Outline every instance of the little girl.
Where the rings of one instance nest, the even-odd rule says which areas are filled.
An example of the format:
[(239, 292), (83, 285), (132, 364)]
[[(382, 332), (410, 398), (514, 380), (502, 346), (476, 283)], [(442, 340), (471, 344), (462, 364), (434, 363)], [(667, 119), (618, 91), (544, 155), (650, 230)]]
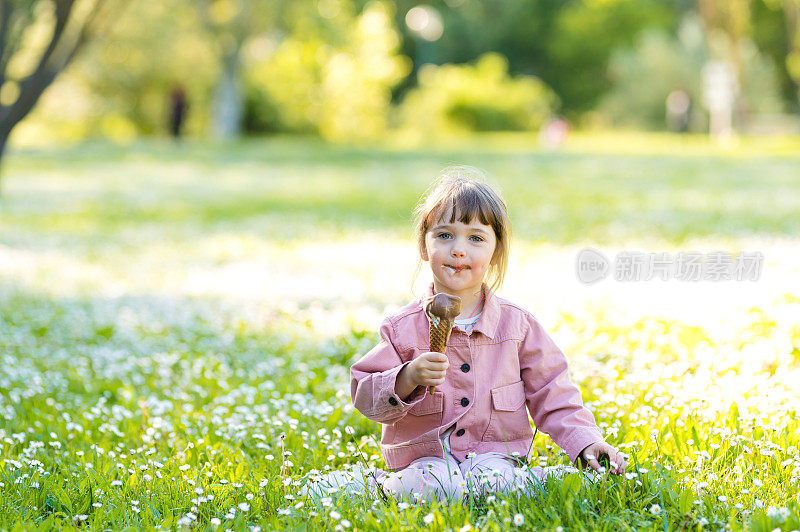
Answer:
[[(528, 416), (529, 411), (535, 425), (564, 449), (572, 462), (603, 472), (597, 458), (606, 454), (612, 473), (621, 474), (627, 465), (623, 455), (605, 441), (590, 412), (583, 406), (580, 391), (568, 376), (567, 359), (530, 312), (494, 294), (504, 277), (508, 259), (510, 224), (504, 201), (475, 168), (463, 167), (446, 168), (433, 191), (417, 206), (415, 231), (421, 260), (428, 263), (434, 279), (426, 294), (385, 319), (380, 329), (381, 342), (351, 367), (351, 395), (354, 406), (367, 417), (382, 424), (381, 450), (387, 466), (398, 471), (381, 478), (383, 492), (397, 496), (459, 497), (469, 490), (524, 490), (559, 468), (521, 468), (520, 456), (526, 456), (534, 439)], [(429, 351), (429, 322), (424, 311), (425, 299), (440, 291), (462, 298), (461, 314), (456, 318), (445, 354)]]

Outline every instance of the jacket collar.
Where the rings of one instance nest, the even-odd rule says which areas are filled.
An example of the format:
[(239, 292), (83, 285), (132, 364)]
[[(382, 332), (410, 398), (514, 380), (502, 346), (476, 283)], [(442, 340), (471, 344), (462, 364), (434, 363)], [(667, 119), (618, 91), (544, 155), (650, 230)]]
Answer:
[[(478, 321), (472, 330), (480, 332), (489, 338), (494, 339), (498, 327), (500, 316), (500, 305), (497, 297), (489, 288), (485, 282), (481, 284), (485, 295), (483, 311)], [(435, 295), (433, 282), (431, 282), (426, 292), (421, 299), (419, 306), (424, 310), (425, 300)]]

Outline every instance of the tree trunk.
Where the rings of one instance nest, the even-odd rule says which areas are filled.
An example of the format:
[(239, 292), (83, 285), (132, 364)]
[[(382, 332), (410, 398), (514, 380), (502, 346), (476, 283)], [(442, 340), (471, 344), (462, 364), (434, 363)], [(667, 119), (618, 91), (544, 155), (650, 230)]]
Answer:
[(236, 48), (223, 57), (222, 66), (214, 98), (213, 119), (213, 130), (214, 136), (220, 139), (228, 139), (238, 137), (241, 132), (241, 126), (244, 106), (241, 83), (239, 78), (240, 64), (240, 49), (237, 45)]
[[(14, 127), (27, 116), (39, 100), (44, 91), (67, 66), (87, 41), (96, 18), (105, 0), (96, 0), (76, 29), (76, 35), (64, 41), (65, 30), (69, 24), (75, 1), (71, 0), (54, 1), (55, 7), (52, 34), (47, 45), (38, 57), (34, 57), (34, 69), (23, 78), (16, 80), (20, 91), (15, 100), (7, 105), (0, 104), (0, 163), (10, 134)], [(0, 0), (0, 78), (0, 87), (7, 81), (7, 65), (18, 57), (16, 48), (6, 49), (9, 32), (9, 25), (14, 18), (14, 11), (22, 7), (23, 3)], [(25, 25), (16, 33), (21, 34), (27, 33), (28, 27), (37, 27), (39, 20), (35, 15), (28, 17), (23, 15), (21, 19)], [(28, 1), (24, 7), (34, 13), (38, 11), (36, 1)]]

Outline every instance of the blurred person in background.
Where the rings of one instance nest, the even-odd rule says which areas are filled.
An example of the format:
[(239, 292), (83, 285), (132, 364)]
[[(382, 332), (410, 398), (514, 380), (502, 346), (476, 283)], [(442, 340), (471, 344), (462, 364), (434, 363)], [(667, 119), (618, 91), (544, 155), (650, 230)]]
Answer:
[(178, 139), (181, 137), (181, 131), (187, 110), (187, 104), (185, 91), (180, 84), (175, 84), (170, 93), (170, 131), (173, 138)]

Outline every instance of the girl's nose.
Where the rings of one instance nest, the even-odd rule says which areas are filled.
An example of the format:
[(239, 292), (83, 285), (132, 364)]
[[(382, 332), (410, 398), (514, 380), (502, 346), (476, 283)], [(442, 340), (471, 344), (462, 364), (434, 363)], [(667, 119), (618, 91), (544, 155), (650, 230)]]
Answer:
[(451, 255), (455, 257), (464, 257), (465, 255), (465, 251), (463, 245), (457, 241), (455, 241), (451, 249)]

